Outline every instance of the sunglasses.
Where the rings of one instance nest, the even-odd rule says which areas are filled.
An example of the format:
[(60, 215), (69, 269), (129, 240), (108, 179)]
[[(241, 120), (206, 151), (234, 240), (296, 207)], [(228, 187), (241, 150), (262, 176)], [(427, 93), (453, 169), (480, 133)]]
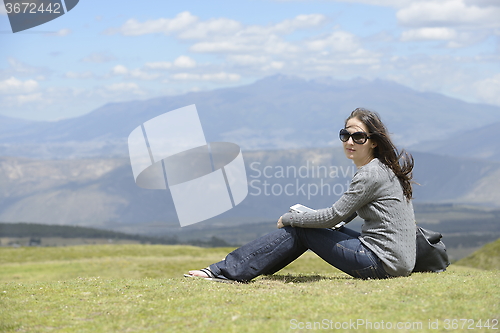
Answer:
[(368, 134), (364, 132), (360, 132), (350, 133), (345, 129), (341, 129), (339, 135), (339, 137), (342, 142), (347, 142), (351, 137), (353, 141), (353, 142), (357, 144), (362, 144), (366, 143), (367, 140), (371, 138)]

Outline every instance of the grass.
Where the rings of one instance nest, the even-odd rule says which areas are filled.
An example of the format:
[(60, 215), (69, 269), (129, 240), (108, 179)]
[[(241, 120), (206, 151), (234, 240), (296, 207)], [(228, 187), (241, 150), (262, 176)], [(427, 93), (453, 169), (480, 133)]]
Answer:
[(500, 269), (500, 238), (495, 241), (485, 245), (479, 250), (464, 258), (456, 263), (460, 265), (476, 268), (489, 269), (489, 270)]
[[(356, 280), (334, 269), (309, 252), (277, 274), (269, 277), (260, 277), (247, 284), (225, 284), (181, 277), (190, 269), (203, 267), (221, 259), (231, 248), (201, 248), (186, 246), (136, 245), (90, 245), (52, 248), (0, 248), (0, 332), (303, 332), (334, 329), (344, 326), (340, 331), (364, 332), (399, 331), (466, 331), (471, 322), (459, 319), (469, 319), (482, 326), (489, 319), (490, 329), (475, 327), (475, 332), (490, 331), (492, 324), (500, 318), (499, 297), (500, 275), (498, 270), (490, 271), (453, 265), (446, 272), (439, 274), (414, 274), (410, 277), (387, 280)], [(395, 329), (399, 322), (405, 329)]]

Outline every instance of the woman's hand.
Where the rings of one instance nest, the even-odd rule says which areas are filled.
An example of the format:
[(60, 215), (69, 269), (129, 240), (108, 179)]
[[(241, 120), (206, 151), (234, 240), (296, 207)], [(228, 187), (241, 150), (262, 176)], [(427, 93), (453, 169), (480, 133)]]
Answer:
[(282, 221), (282, 217), (280, 217), (277, 223), (277, 228), (280, 229), (278, 228), (283, 228), (284, 226)]

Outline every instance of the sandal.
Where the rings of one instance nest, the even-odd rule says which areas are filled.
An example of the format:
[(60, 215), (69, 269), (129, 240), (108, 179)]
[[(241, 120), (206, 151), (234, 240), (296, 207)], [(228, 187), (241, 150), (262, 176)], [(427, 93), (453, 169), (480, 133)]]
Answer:
[(226, 283), (237, 283), (238, 281), (227, 279), (229, 278), (223, 278), (217, 277), (208, 267), (203, 269), (197, 270), (207, 275), (207, 277), (197, 276), (189, 274), (184, 274), (184, 277), (197, 278), (201, 278), (206, 280), (211, 281)]

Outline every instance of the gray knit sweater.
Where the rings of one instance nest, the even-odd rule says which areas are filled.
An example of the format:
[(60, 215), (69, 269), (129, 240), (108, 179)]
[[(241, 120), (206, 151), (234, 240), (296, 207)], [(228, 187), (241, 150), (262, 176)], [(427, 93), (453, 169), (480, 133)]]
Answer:
[(349, 188), (338, 201), (328, 208), (318, 210), (314, 213), (302, 213), (290, 212), (283, 215), (282, 220), (285, 226), (308, 228), (330, 228), (345, 220), (356, 212), (364, 221), (359, 239), (365, 245), (373, 251), (381, 260), (387, 273), (393, 276), (408, 276), (414, 268), (416, 253), (416, 229), (415, 218), (412, 204), (404, 195), (399, 180), (389, 168), (375, 158), (357, 171), (352, 180)]

